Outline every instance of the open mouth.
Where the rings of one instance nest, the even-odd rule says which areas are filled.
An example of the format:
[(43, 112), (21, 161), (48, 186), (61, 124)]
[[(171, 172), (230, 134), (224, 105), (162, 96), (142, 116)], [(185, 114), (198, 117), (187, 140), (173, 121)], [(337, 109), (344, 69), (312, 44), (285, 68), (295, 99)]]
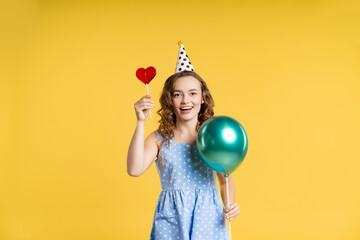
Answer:
[(179, 109), (182, 111), (180, 112), (185, 113), (189, 113), (192, 109), (194, 107), (183, 107)]

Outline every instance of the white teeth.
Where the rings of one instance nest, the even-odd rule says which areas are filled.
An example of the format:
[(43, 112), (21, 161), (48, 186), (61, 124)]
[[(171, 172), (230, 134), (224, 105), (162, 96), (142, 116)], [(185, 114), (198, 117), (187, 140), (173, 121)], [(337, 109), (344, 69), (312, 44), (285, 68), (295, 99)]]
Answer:
[(187, 110), (193, 108), (191, 107), (186, 107), (182, 108), (179, 109), (183, 110)]

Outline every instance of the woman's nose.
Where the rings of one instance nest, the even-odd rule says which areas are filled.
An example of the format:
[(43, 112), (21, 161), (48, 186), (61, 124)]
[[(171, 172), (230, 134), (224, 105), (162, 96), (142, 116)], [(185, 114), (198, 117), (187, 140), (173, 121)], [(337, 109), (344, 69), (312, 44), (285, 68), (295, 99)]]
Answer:
[(183, 104), (188, 102), (188, 98), (185, 94), (182, 99), (182, 102)]

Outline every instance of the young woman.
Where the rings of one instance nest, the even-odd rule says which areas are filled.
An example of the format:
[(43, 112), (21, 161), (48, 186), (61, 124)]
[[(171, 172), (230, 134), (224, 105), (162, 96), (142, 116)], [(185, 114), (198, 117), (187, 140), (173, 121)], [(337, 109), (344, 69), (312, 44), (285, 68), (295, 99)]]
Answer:
[[(128, 175), (139, 176), (147, 170), (154, 160), (160, 177), (162, 188), (155, 211), (150, 239), (196, 239), (228, 239), (227, 227), (225, 217), (230, 221), (239, 214), (239, 208), (235, 201), (235, 187), (230, 174), (229, 178), (230, 206), (223, 207), (223, 203), (227, 203), (226, 184), (225, 177), (211, 169), (201, 160), (196, 147), (196, 138), (198, 130), (203, 123), (214, 115), (213, 107), (214, 103), (211, 95), (204, 80), (193, 71), (184, 71), (172, 75), (166, 80), (160, 100), (161, 108), (158, 112), (161, 118), (158, 130), (153, 132), (144, 140), (145, 120), (150, 110), (155, 106), (149, 95), (143, 97), (134, 105), (137, 118), (137, 125), (128, 151), (127, 166)], [(221, 190), (222, 203), (217, 189), (216, 178), (218, 179)]]

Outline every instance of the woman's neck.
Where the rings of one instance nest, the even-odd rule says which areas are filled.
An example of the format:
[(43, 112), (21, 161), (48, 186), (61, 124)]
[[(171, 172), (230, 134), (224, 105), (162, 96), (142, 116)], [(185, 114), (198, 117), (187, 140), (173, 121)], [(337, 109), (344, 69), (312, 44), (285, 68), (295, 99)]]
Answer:
[(198, 121), (197, 123), (197, 119), (192, 119), (194, 120), (183, 122), (185, 121), (180, 121), (176, 123), (174, 134), (181, 138), (183, 137), (187, 138), (187, 137), (196, 135), (197, 133), (196, 128)]

